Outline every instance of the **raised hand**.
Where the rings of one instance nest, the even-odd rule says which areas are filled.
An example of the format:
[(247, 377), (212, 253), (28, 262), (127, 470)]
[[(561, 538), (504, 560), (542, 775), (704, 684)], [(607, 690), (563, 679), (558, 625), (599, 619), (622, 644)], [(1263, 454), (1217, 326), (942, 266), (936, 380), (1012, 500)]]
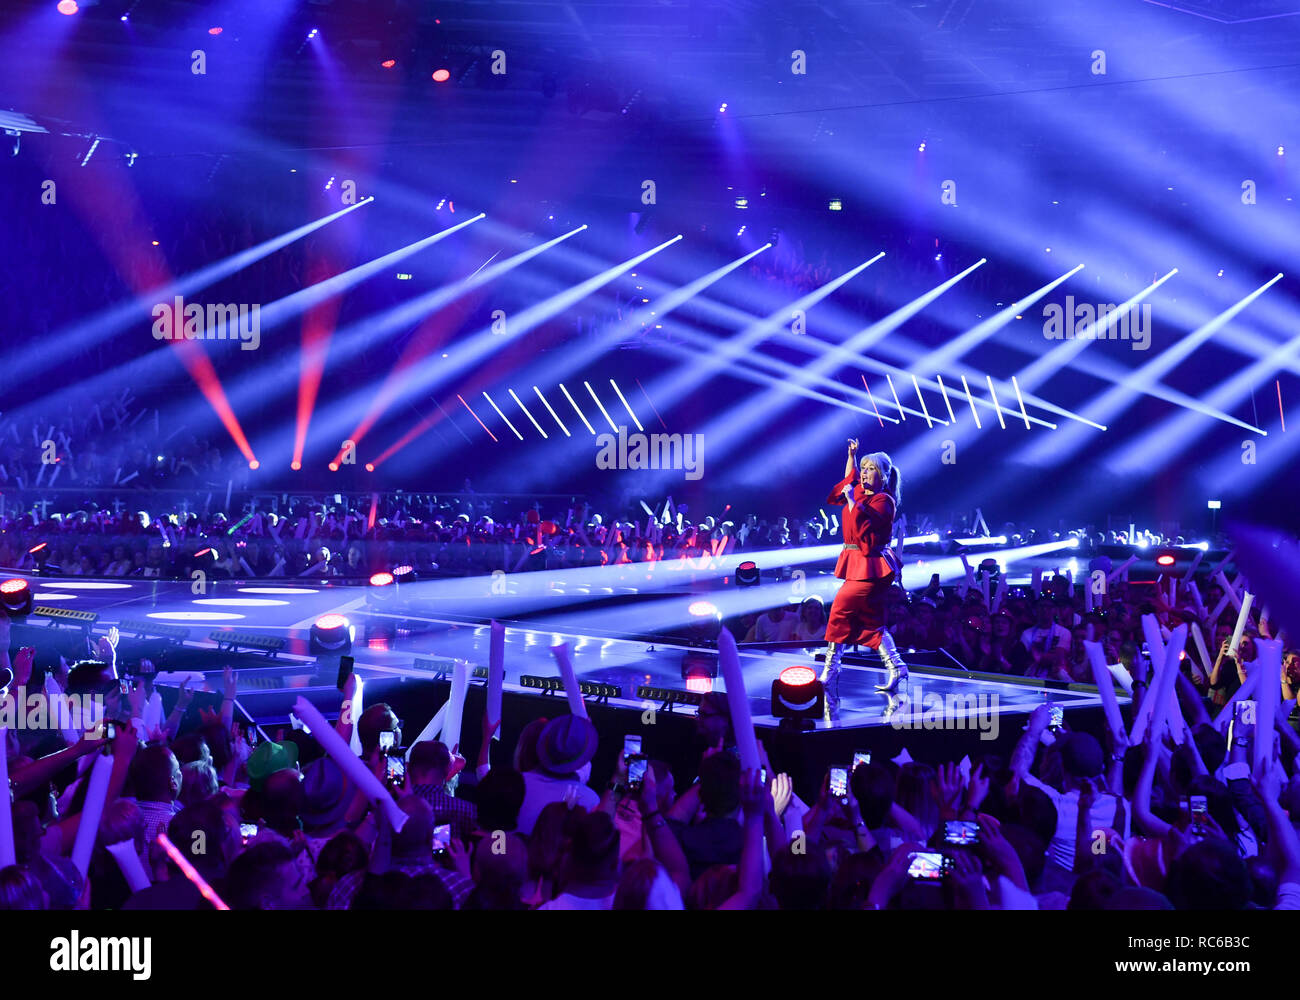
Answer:
[[(15, 683), (20, 687), (25, 687), (30, 680), (32, 672), (35, 653), (34, 647), (23, 647), (15, 656), (12, 664)], [(7, 616), (1, 616), (7, 620)]]

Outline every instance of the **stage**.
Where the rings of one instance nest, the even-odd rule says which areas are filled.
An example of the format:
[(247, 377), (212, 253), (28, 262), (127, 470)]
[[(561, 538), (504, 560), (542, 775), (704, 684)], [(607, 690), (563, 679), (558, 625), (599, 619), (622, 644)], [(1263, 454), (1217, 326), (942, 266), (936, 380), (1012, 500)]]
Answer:
[[(128, 671), (142, 655), (155, 660), (166, 702), (185, 675), (216, 693), (224, 665), (239, 670), (239, 712), (270, 734), (287, 725), (293, 700), (304, 695), (328, 715), (339, 711), (335, 683), (340, 652), (312, 654), (310, 626), (326, 613), (346, 616), (355, 632), (350, 651), (366, 689), (365, 704), (388, 700), (403, 719), (406, 738), (414, 738), (446, 696), (450, 669), (457, 658), (486, 669), (490, 631), (489, 619), (455, 612), (451, 600), (425, 601), (416, 596), (378, 602), (371, 587), (297, 581), (209, 581), (200, 596), (184, 581), (34, 579), (36, 612), (14, 630), (14, 646), (34, 642), (40, 650), (58, 648), (68, 659), (79, 655), (84, 633), (102, 634), (115, 625), (122, 631), (119, 660)], [(903, 649), (911, 674), (903, 699), (891, 699), (873, 689), (885, 674), (871, 650), (846, 653), (841, 680), (841, 716), (837, 722), (783, 723), (771, 714), (771, 683), (787, 666), (818, 666), (810, 650), (740, 647), (751, 712), (776, 766), (815, 775), (823, 763), (860, 748), (889, 754), (938, 742), (974, 755), (1008, 749), (1027, 715), (1040, 704), (1060, 705), (1073, 725), (1086, 725), (1101, 703), (1094, 687), (972, 673), (940, 655)], [(534, 717), (568, 711), (551, 647), (566, 642), (593, 715), (616, 717), (600, 731), (612, 738), (650, 726), (671, 737), (658, 752), (688, 766), (699, 693), (724, 686), (716, 674), (716, 648), (582, 626), (582, 610), (560, 605), (552, 614), (536, 610), (528, 621), (506, 619), (506, 735)], [(484, 680), (474, 680), (465, 714), (465, 746), (477, 738)], [(275, 651), (247, 647), (261, 640), (283, 640)], [(635, 604), (622, 617), (636, 621)]]

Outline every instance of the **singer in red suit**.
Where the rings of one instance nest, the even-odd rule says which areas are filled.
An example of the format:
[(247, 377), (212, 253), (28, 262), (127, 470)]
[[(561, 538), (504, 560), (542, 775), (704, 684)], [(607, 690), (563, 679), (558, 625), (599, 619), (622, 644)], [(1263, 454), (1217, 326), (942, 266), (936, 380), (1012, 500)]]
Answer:
[(902, 570), (890, 546), (894, 517), (898, 507), (900, 475), (889, 456), (882, 452), (870, 453), (857, 462), (858, 440), (849, 440), (845, 476), (833, 489), (827, 502), (843, 507), (842, 524), (844, 547), (839, 555), (834, 576), (845, 581), (834, 599), (827, 621), (825, 663), (822, 679), (826, 690), (826, 717), (829, 722), (838, 718), (839, 700), (838, 686), (839, 664), (844, 644), (866, 645), (877, 650), (888, 671), (886, 682), (876, 688), (892, 695), (907, 677), (907, 669), (885, 626), (888, 592)]

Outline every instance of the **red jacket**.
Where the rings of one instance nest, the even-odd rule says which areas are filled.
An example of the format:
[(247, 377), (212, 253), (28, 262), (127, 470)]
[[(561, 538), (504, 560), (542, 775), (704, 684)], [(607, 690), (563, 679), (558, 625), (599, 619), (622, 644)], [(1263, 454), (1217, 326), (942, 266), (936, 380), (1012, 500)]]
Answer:
[[(883, 579), (898, 571), (897, 559), (890, 547), (895, 506), (893, 498), (888, 493), (867, 491), (859, 482), (856, 465), (853, 473), (838, 483), (828, 498), (827, 503), (845, 507), (842, 517), (842, 528), (845, 544), (858, 546), (844, 549), (839, 555), (834, 575), (839, 579), (860, 581)], [(851, 483), (853, 487), (854, 503), (848, 504), (841, 491)]]

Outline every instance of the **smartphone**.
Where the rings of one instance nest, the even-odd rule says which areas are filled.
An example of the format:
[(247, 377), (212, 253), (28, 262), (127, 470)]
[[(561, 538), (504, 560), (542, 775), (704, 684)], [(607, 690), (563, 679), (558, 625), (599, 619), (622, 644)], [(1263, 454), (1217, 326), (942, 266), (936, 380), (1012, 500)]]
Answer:
[(257, 823), (240, 823), (240, 833), (243, 844), (247, 844), (249, 840), (257, 836), (259, 829)]
[(337, 682), (338, 691), (342, 692), (350, 675), (352, 674), (354, 666), (354, 657), (350, 655), (345, 655), (340, 657), (340, 661)]
[(830, 772), (830, 794), (844, 802), (847, 796), (848, 784), (848, 769), (841, 767), (831, 767)]
[(395, 742), (395, 733), (391, 731), (380, 732), (378, 745), (379, 749), (385, 751), (392, 749)]
[(914, 880), (935, 882), (944, 879), (953, 866), (951, 859), (940, 852), (918, 851), (909, 853), (908, 876)]
[(104, 740), (108, 742), (116, 741), (117, 737), (117, 727), (114, 722), (105, 720), (104, 725)]
[(642, 754), (642, 737), (639, 735), (625, 735), (623, 742), (623, 755), (625, 760), (638, 755)]
[(946, 821), (945, 826), (945, 843), (959, 845), (973, 845), (979, 842), (977, 821), (959, 821)]
[(435, 857), (444, 856), (448, 854), (452, 833), (450, 824), (443, 824), (435, 826), (433, 833), (432, 852)]
[(765, 767), (760, 767), (760, 784), (766, 785), (768, 781), (768, 769)]
[(1049, 712), (1049, 728), (1054, 731), (1059, 729), (1063, 726), (1064, 718), (1064, 712), (1063, 707), (1056, 705), (1051, 705)]
[(1205, 826), (1208, 815), (1207, 797), (1203, 795), (1193, 795), (1188, 798), (1188, 809), (1194, 826)]
[(395, 755), (386, 757), (386, 782), (391, 787), (396, 787), (404, 784), (405, 774), (405, 760), (400, 756)]
[(855, 770), (861, 765), (871, 764), (871, 755), (869, 751), (856, 751), (853, 756), (852, 769)]
[(628, 762), (628, 791), (639, 792), (642, 786), (648, 765), (648, 759), (640, 754), (629, 757)]

